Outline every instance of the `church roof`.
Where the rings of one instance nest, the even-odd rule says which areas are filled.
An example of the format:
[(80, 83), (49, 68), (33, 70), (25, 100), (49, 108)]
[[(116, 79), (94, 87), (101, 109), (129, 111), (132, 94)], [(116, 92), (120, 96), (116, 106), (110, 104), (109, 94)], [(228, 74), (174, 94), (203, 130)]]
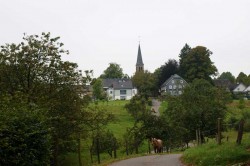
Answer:
[(136, 66), (138, 66), (145, 65), (143, 63), (141, 51), (140, 47), (140, 43), (139, 45), (137, 57), (137, 61)]

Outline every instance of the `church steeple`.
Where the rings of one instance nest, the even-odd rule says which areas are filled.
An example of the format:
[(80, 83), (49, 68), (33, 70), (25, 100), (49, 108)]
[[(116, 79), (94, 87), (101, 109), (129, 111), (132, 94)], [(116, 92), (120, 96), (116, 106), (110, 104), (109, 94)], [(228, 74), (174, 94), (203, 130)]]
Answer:
[(141, 51), (140, 44), (139, 44), (137, 57), (136, 68), (136, 72), (140, 71), (144, 71), (144, 64), (143, 63)]

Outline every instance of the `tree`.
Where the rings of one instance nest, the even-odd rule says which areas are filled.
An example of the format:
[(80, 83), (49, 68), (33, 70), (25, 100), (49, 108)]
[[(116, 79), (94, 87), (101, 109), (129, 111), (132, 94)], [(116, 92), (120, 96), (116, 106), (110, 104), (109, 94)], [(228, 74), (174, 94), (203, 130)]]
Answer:
[[(82, 105), (80, 94), (85, 80), (82, 76), (81, 72), (77, 69), (77, 64), (61, 60), (62, 55), (68, 54), (68, 52), (62, 48), (63, 43), (59, 42), (59, 37), (51, 38), (49, 33), (42, 33), (42, 35), (29, 35), (31, 36), (24, 35), (23, 39), (24, 41), (19, 44), (8, 44), (1, 46), (0, 55), (0, 86), (1, 99), (8, 97), (8, 100), (13, 103), (18, 103), (15, 101), (20, 101), (20, 104), (14, 104), (10, 107), (17, 110), (20, 105), (28, 111), (36, 110), (38, 107), (44, 119), (46, 127), (50, 130), (50, 134), (52, 146), (50, 150), (53, 156), (51, 162), (54, 165), (59, 165), (58, 155), (59, 156), (69, 151), (71, 145), (67, 144), (74, 139), (76, 121)], [(7, 109), (4, 111), (8, 111), (11, 109)]]
[(143, 72), (136, 72), (134, 76), (132, 78), (133, 85), (138, 89), (140, 95), (141, 95), (147, 98), (147, 97), (152, 96), (153, 93), (155, 88), (155, 79), (153, 74), (146, 70)]
[[(3, 102), (3, 97), (1, 101), (0, 114), (1, 114), (0, 119), (0, 165), (49, 165), (51, 143), (50, 140), (49, 130), (45, 124), (44, 117), (39, 111), (39, 109), (29, 110), (18, 103), (9, 102), (7, 101)], [(12, 109), (14, 105), (19, 105), (19, 107)]]
[(123, 78), (125, 75), (126, 77), (128, 76), (123, 74), (123, 70), (120, 66), (119, 64), (115, 63), (110, 63), (107, 69), (105, 69), (103, 73), (103, 74), (99, 77), (103, 79), (108, 78)]
[(85, 124), (91, 129), (92, 133), (92, 142), (93, 142), (92, 146), (92, 150), (95, 150), (98, 159), (98, 163), (100, 163), (100, 155), (102, 148), (100, 147), (101, 143), (101, 132), (102, 134), (104, 130), (107, 125), (111, 122), (115, 120), (115, 118), (113, 114), (103, 108), (97, 105), (90, 107), (86, 110), (86, 114), (88, 115), (86, 118)]
[(103, 89), (102, 82), (102, 80), (100, 79), (96, 79), (93, 85), (93, 95), (96, 100), (102, 100), (106, 98), (106, 95)]
[(195, 138), (195, 130), (200, 130), (202, 134), (201, 137), (204, 143), (204, 136), (213, 136), (216, 134), (216, 130), (213, 129), (216, 128), (218, 118), (224, 119), (226, 111), (226, 105), (229, 101), (229, 96), (228, 92), (217, 88), (211, 85), (208, 81), (196, 79), (191, 85), (185, 88), (183, 95), (171, 99), (168, 104), (168, 108), (166, 111), (166, 117), (168, 117), (169, 123), (173, 126), (178, 126), (182, 132), (179, 138), (183, 138), (183, 141), (187, 142)]
[(168, 62), (167, 62), (154, 72), (154, 76), (155, 74), (158, 90), (160, 86), (169, 78), (173, 75), (178, 73), (179, 66), (177, 61), (173, 59), (169, 59)]
[(231, 72), (224, 72), (217, 78), (220, 79), (226, 79), (230, 81), (231, 83), (235, 83), (235, 78), (232, 74)]
[(183, 64), (184, 66), (183, 59), (185, 59), (187, 55), (188, 55), (192, 48), (186, 43), (183, 48), (182, 48), (180, 53), (179, 56), (179, 70), (180, 68), (179, 73), (183, 78), (185, 74), (185, 69), (182, 67), (184, 67)]
[(250, 85), (250, 74), (248, 77), (245, 73), (241, 72), (240, 72), (236, 79), (237, 83), (242, 83), (247, 86)]
[(205, 47), (201, 46), (196, 46), (198, 47), (193, 48), (184, 56), (180, 56), (180, 72), (186, 81), (191, 82), (195, 79), (204, 79), (209, 81), (212, 82), (211, 76), (215, 75), (217, 71), (217, 69), (213, 64), (213, 63), (210, 58), (210, 55), (213, 53)]

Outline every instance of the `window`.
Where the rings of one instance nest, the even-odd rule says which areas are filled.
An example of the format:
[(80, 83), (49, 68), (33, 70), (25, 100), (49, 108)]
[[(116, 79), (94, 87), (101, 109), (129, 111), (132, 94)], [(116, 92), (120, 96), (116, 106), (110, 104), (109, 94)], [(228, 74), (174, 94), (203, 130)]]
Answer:
[(110, 91), (110, 94), (112, 94), (112, 91)]
[(172, 89), (172, 85), (169, 85), (169, 89)]
[(176, 85), (173, 85), (173, 89), (176, 89)]
[(179, 91), (180, 96), (182, 93), (182, 91)]
[(122, 95), (126, 95), (126, 90), (120, 90), (120, 94)]
[(183, 80), (180, 80), (180, 83), (183, 83)]
[(179, 89), (183, 88), (182, 87), (182, 85), (179, 85)]
[(172, 80), (172, 83), (174, 83), (174, 80)]

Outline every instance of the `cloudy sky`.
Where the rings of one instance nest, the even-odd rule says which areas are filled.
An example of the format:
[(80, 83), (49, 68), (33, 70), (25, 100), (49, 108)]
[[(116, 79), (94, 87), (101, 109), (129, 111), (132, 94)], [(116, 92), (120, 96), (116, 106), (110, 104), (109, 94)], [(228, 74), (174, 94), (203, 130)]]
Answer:
[(99, 76), (108, 66), (109, 63), (114, 62), (120, 64), (124, 72), (131, 76), (134, 73), (138, 47), (139, 35), (145, 69), (154, 72), (154, 70), (162, 65), (169, 59), (174, 59), (178, 60), (178, 54), (186, 42), (193, 48), (199, 45), (207, 47), (212, 53), (211, 59), (217, 67), (220, 73), (226, 71), (230, 71), (233, 75), (237, 76), (241, 71), (250, 75), (250, 0), (2, 0), (0, 7), (1, 24), (0, 29), (0, 45), (7, 43), (17, 43), (21, 41), (24, 33), (30, 34), (40, 34), (43, 32), (51, 32), (52, 37), (60, 36), (63, 43), (71, 53), (63, 59), (78, 63), (80, 70), (94, 69), (94, 77)]

